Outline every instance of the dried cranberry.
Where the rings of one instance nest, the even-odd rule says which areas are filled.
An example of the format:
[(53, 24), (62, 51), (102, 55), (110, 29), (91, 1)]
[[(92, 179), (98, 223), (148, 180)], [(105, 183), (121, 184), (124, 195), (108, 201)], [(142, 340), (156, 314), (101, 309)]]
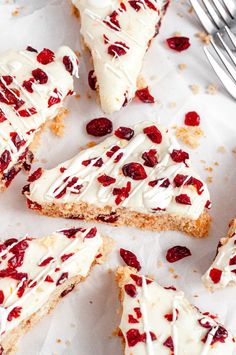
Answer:
[(131, 284), (126, 284), (124, 287), (125, 292), (131, 297), (133, 298), (137, 295), (137, 291), (135, 285)]
[(0, 271), (0, 278), (6, 278), (8, 277), (18, 281), (20, 281), (24, 278), (26, 278), (27, 280), (28, 276), (27, 273), (19, 272), (18, 273), (15, 269), (9, 268), (1, 270)]
[(145, 333), (141, 334), (140, 333), (138, 329), (131, 329), (127, 331), (126, 336), (129, 347), (134, 347), (137, 343), (141, 342), (145, 342), (146, 340), (146, 335)]
[(117, 216), (116, 212), (110, 212), (112, 213), (105, 215), (107, 214), (99, 214), (96, 218), (96, 220), (106, 223), (115, 223), (119, 218), (119, 216)]
[(114, 133), (118, 138), (127, 140), (127, 141), (131, 140), (134, 135), (134, 130), (128, 127), (119, 127)]
[(56, 284), (56, 286), (58, 286), (65, 282), (68, 278), (68, 272), (66, 272), (62, 273), (62, 274), (58, 280)]
[(164, 188), (168, 188), (170, 184), (170, 182), (168, 178), (166, 179), (163, 178), (155, 180), (149, 182), (148, 185), (152, 187), (156, 186), (161, 180), (162, 182), (159, 186)]
[(33, 210), (38, 210), (38, 211), (42, 210), (42, 206), (36, 202), (30, 201), (32, 200), (27, 199), (26, 201), (28, 208), (32, 209)]
[(187, 205), (191, 205), (191, 201), (190, 197), (186, 194), (181, 194), (175, 197), (175, 201), (180, 204)]
[(43, 172), (42, 168), (38, 168), (35, 172), (34, 170), (34, 173), (29, 176), (27, 181), (31, 183), (35, 181), (40, 178)]
[(107, 152), (106, 155), (110, 158), (121, 148), (118, 146), (114, 146), (110, 149), (111, 150)]
[(102, 158), (100, 158), (92, 165), (96, 167), (101, 167), (104, 163)]
[(204, 318), (199, 319), (198, 322), (202, 327), (207, 328), (207, 329), (212, 328), (212, 326), (208, 320), (204, 317)]
[(124, 154), (122, 151), (121, 153), (120, 153), (115, 157), (114, 162), (114, 163), (118, 163), (120, 161)]
[(103, 22), (112, 29), (116, 31), (120, 31), (120, 25), (118, 20), (117, 19), (118, 13), (117, 11), (113, 11), (111, 15), (106, 18), (108, 19), (103, 21)]
[(44, 281), (46, 282), (53, 283), (54, 281), (50, 275), (48, 275), (46, 276)]
[(146, 172), (142, 165), (140, 163), (131, 162), (131, 163), (126, 164), (122, 167), (123, 175), (131, 178), (134, 180), (143, 180), (148, 177), (147, 176)]
[[(138, 275), (134, 274), (131, 274), (130, 276), (135, 282), (137, 286), (142, 287), (143, 281), (142, 277)], [(148, 279), (146, 279), (146, 283), (149, 284), (153, 282), (152, 280)]]
[(22, 284), (19, 288), (17, 292), (17, 295), (20, 299), (22, 297), (25, 291), (26, 287), (28, 283), (28, 280), (24, 280)]
[(12, 159), (11, 158), (10, 152), (8, 150), (4, 150), (4, 151), (0, 157), (0, 173), (1, 173), (7, 168), (10, 163)]
[(167, 347), (172, 351), (174, 351), (174, 345), (173, 340), (171, 336), (170, 336), (165, 340), (166, 341), (162, 344)]
[(1, 289), (0, 291), (0, 304), (3, 304), (5, 298), (4, 293)]
[(197, 112), (194, 111), (186, 113), (184, 123), (186, 124), (184, 125), (191, 126), (199, 126), (200, 124), (200, 117)]
[(104, 117), (102, 117), (100, 118), (94, 119), (89, 122), (86, 126), (86, 129), (87, 133), (96, 137), (101, 137), (111, 133), (113, 128), (112, 122), (108, 119)]
[(211, 279), (215, 284), (219, 283), (222, 275), (222, 271), (221, 270), (216, 268), (212, 268), (210, 271), (209, 275)]
[(27, 149), (25, 158), (24, 159), (23, 165), (22, 165), (24, 170), (26, 171), (30, 171), (31, 169), (31, 165), (34, 159), (34, 154), (30, 151)]
[(89, 86), (91, 89), (91, 90), (95, 91), (97, 86), (97, 78), (96, 78), (94, 70), (91, 70), (88, 75), (88, 82)]
[(142, 158), (144, 159), (144, 165), (150, 167), (155, 167), (158, 163), (157, 155), (157, 151), (154, 149), (150, 149), (149, 151), (145, 152), (142, 154)]
[(37, 56), (37, 58), (38, 62), (39, 62), (44, 65), (46, 65), (54, 61), (55, 57), (54, 53), (50, 50), (46, 48), (44, 48)]
[(211, 201), (209, 200), (208, 199), (205, 205), (205, 208), (210, 209), (212, 205)]
[(187, 247), (183, 246), (175, 246), (169, 249), (168, 250), (166, 256), (166, 260), (171, 263), (175, 262), (184, 258), (188, 256), (191, 256), (191, 252), (190, 251)]
[(20, 253), (15, 254), (13, 257), (8, 260), (8, 267), (11, 268), (15, 269), (16, 268), (22, 266), (24, 259), (24, 254), (26, 253), (22, 252), (18, 252)]
[(135, 95), (138, 99), (144, 103), (154, 103), (155, 101), (154, 97), (151, 95), (148, 87), (145, 88), (141, 89), (140, 89), (136, 91)]
[(102, 175), (97, 178), (98, 182), (102, 184), (105, 188), (106, 187), (110, 185), (115, 183), (116, 181), (116, 179), (105, 174), (103, 175)]
[(156, 126), (152, 125), (154, 126), (151, 126), (144, 128), (143, 132), (144, 132), (153, 143), (160, 144), (162, 141), (162, 135), (161, 133)]
[(136, 318), (135, 319), (133, 315), (128, 315), (128, 323), (133, 323), (131, 324), (139, 323), (139, 322)]
[(48, 81), (48, 76), (42, 69), (38, 68), (34, 70), (33, 69), (32, 74), (33, 76), (36, 81), (40, 84), (46, 84)]
[(1, 108), (0, 110), (0, 123), (4, 122), (7, 118), (6, 117), (3, 111), (2, 110)]
[(68, 71), (72, 76), (73, 72), (74, 67), (72, 62), (69, 56), (64, 56), (63, 59), (63, 63), (67, 71)]
[(10, 312), (8, 315), (7, 319), (9, 322), (12, 321), (13, 318), (19, 318), (21, 313), (22, 307), (14, 307)]
[(189, 48), (190, 46), (190, 42), (188, 37), (177, 36), (169, 38), (166, 40), (169, 47), (170, 48), (176, 51), (180, 52), (185, 50)]
[(26, 143), (25, 140), (21, 139), (19, 135), (17, 135), (19, 134), (15, 132), (11, 132), (10, 135), (11, 139), (13, 143), (17, 149), (18, 152), (22, 146)]
[[(219, 325), (216, 331), (213, 336), (212, 340), (210, 344), (211, 345), (215, 344), (217, 342), (225, 343), (225, 339), (227, 339), (228, 335), (228, 333), (226, 329), (222, 326)], [(204, 343), (208, 340), (209, 334), (212, 330), (212, 328), (207, 332), (206, 336), (202, 339), (203, 344)]]
[(7, 75), (3, 76), (2, 77), (3, 82), (4, 80), (4, 84), (9, 85), (13, 82), (13, 78), (11, 76)]
[(61, 256), (61, 261), (64, 262), (68, 259), (74, 255), (74, 253), (68, 253), (70, 254), (65, 254)]
[(139, 271), (141, 268), (140, 262), (138, 260), (135, 254), (128, 250), (121, 248), (120, 251), (120, 255), (124, 261), (128, 266), (133, 267)]
[(27, 109), (25, 109), (18, 111), (18, 115), (21, 117), (29, 117), (35, 114), (37, 114), (37, 110), (33, 107)]
[(20, 241), (16, 244), (9, 250), (11, 253), (16, 254), (21, 251), (25, 251), (29, 246), (29, 242), (28, 244), (27, 240), (32, 240), (28, 238), (27, 238), (25, 239), (24, 239)]
[(125, 55), (127, 52), (127, 51), (129, 48), (125, 43), (116, 41), (113, 45), (112, 43), (108, 48), (108, 54), (109, 54), (114, 57), (117, 57)]
[(178, 162), (176, 163), (181, 163), (183, 162), (186, 166), (186, 160), (190, 159), (189, 158), (189, 154), (187, 152), (180, 150), (182, 149), (178, 150), (174, 149), (170, 155), (173, 161)]
[(72, 239), (76, 238), (76, 234), (80, 231), (80, 228), (70, 228), (72, 229), (62, 230), (61, 233), (63, 233), (67, 238), (71, 239), (69, 238), (74, 238)]
[[(230, 259), (229, 264), (230, 265), (236, 265), (236, 255)], [(231, 270), (231, 272), (236, 273), (236, 268), (235, 270)]]
[(55, 259), (52, 257), (47, 257), (47, 258), (43, 260), (40, 264), (38, 264), (39, 267), (43, 267), (47, 265), (53, 260)]
[(145, 2), (145, 6), (146, 6), (155, 11), (157, 11), (157, 9), (153, 3), (149, 0), (142, 0), (144, 1), (136, 0), (130, 0), (129, 2), (130, 6), (134, 8), (134, 10), (138, 12), (144, 5)]
[(64, 297), (71, 292), (72, 292), (75, 287), (74, 283), (73, 285), (70, 285), (67, 289), (62, 292), (60, 296), (63, 297)]
[(34, 48), (31, 46), (27, 46), (26, 50), (32, 52), (38, 53), (38, 51)]
[(52, 106), (61, 102), (61, 95), (57, 88), (56, 87), (53, 91), (53, 92), (55, 95), (49, 97), (48, 102), (48, 107), (50, 108)]
[(35, 79), (33, 78), (28, 79), (30, 80), (25, 80), (22, 85), (24, 89), (25, 88), (29, 93), (33, 93), (33, 89), (32, 86), (35, 81)]
[(115, 200), (115, 203), (118, 205), (124, 200), (128, 197), (131, 190), (131, 185), (130, 181), (128, 181), (125, 187), (119, 188), (114, 188), (113, 191), (113, 195), (117, 196)]
[(90, 238), (94, 238), (96, 236), (97, 232), (97, 231), (96, 227), (92, 227), (94, 228), (91, 228), (85, 236), (84, 239), (86, 238), (89, 239)]
[(141, 312), (140, 307), (135, 307), (134, 310), (138, 319), (140, 319), (142, 317), (142, 313)]

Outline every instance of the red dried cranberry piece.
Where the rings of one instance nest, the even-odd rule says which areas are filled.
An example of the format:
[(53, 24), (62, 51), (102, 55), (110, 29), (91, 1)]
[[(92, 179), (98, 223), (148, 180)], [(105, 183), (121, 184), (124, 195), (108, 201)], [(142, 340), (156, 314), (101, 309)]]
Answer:
[(67, 289), (62, 292), (60, 296), (63, 297), (64, 297), (71, 292), (72, 292), (75, 287), (74, 283), (73, 285), (70, 285)]
[(104, 163), (102, 158), (100, 158), (92, 165), (96, 167), (101, 167)]
[(44, 281), (46, 282), (53, 283), (54, 281), (50, 275), (48, 275), (46, 276)]
[(205, 208), (210, 209), (212, 205), (211, 201), (209, 200), (208, 199), (205, 205)]
[(174, 351), (174, 345), (173, 340), (171, 336), (170, 336), (165, 340), (166, 341), (162, 344), (167, 347), (172, 351)]
[(7, 168), (10, 163), (12, 159), (11, 158), (10, 152), (8, 150), (4, 150), (4, 151), (0, 157), (0, 173), (1, 173)]
[(20, 317), (21, 312), (22, 308), (23, 307), (14, 307), (10, 312), (8, 315), (7, 319), (9, 322), (12, 321), (13, 318), (17, 318)]
[(74, 255), (74, 253), (68, 253), (70, 254), (65, 254), (61, 256), (61, 261), (64, 262), (68, 259)]
[(145, 6), (147, 6), (151, 9), (155, 11), (157, 11), (157, 9), (154, 5), (150, 0), (142, 0), (144, 1), (136, 0), (130, 0), (129, 2), (130, 6), (134, 8), (134, 10), (138, 12), (143, 6), (144, 4), (142, 3), (145, 3)]
[(183, 246), (175, 246), (169, 249), (168, 250), (166, 254), (166, 260), (171, 263), (175, 262), (184, 258), (188, 256), (191, 256), (191, 252), (190, 251), (187, 247)]
[(186, 194), (181, 194), (175, 197), (175, 201), (180, 204), (189, 205), (191, 205), (191, 201), (190, 197)]
[(160, 179), (154, 180), (149, 182), (148, 185), (152, 187), (156, 186), (159, 182), (159, 181), (163, 181), (162, 182), (159, 186), (164, 188), (168, 188), (170, 184), (170, 182), (168, 178), (166, 179), (162, 178)]
[[(135, 274), (131, 274), (130, 276), (135, 282), (137, 286), (142, 287), (143, 280), (142, 277)], [(147, 285), (153, 282), (152, 280), (148, 279), (146, 279), (146, 281)]]
[[(230, 259), (229, 264), (230, 265), (236, 265), (236, 255)], [(235, 270), (231, 270), (231, 272), (236, 273), (236, 268)], [(219, 246), (218, 247), (219, 249)]]
[(94, 119), (89, 122), (86, 126), (86, 129), (87, 133), (96, 137), (101, 137), (111, 133), (113, 128), (112, 122), (108, 119), (104, 117), (102, 117), (100, 118)]
[(70, 228), (72, 229), (62, 230), (61, 233), (63, 233), (67, 238), (71, 239), (69, 238), (72, 238), (74, 239), (76, 236), (76, 232), (77, 234), (80, 230), (80, 228)]
[(63, 59), (63, 63), (67, 71), (68, 71), (72, 76), (73, 72), (74, 67), (72, 62), (69, 56), (64, 56)]
[(142, 317), (142, 313), (141, 312), (140, 307), (135, 307), (134, 310), (138, 319), (140, 319)]
[(22, 85), (29, 93), (33, 93), (33, 89), (32, 86), (35, 81), (35, 79), (33, 78), (28, 79), (30, 80), (25, 80)]
[(55, 93), (55, 96), (53, 96), (49, 97), (48, 102), (48, 107), (50, 108), (52, 106), (61, 102), (61, 95), (57, 88), (55, 88), (53, 92)]
[(42, 210), (42, 206), (36, 202), (30, 201), (32, 200), (27, 199), (26, 201), (28, 208), (32, 209), (33, 210), (38, 210), (38, 211)]
[(48, 81), (48, 76), (42, 69), (38, 68), (34, 70), (33, 69), (32, 74), (33, 76), (36, 81), (40, 84), (46, 84)]
[(186, 160), (190, 159), (189, 158), (189, 154), (187, 152), (180, 150), (182, 149), (178, 150), (174, 149), (170, 155), (173, 161), (177, 162), (178, 163), (182, 163), (182, 162), (186, 164)]
[(148, 87), (145, 88), (141, 89), (140, 89), (136, 91), (135, 95), (138, 99), (144, 103), (154, 103), (155, 101), (154, 97), (151, 95)]
[(141, 268), (140, 262), (138, 260), (135, 254), (128, 250), (121, 248), (120, 251), (120, 255), (124, 261), (128, 266), (133, 267), (139, 271)]
[(50, 50), (46, 48), (44, 48), (37, 56), (37, 58), (38, 62), (39, 62), (44, 65), (46, 65), (54, 61), (55, 57), (54, 53)]
[(27, 46), (26, 50), (32, 52), (38, 53), (38, 51), (34, 48), (31, 46)]
[(34, 173), (29, 176), (27, 181), (31, 183), (35, 181), (40, 178), (43, 172), (42, 168), (38, 168), (35, 172), (34, 170)]
[(17, 149), (18, 152), (20, 148), (26, 143), (25, 140), (21, 139), (19, 135), (17, 135), (19, 134), (15, 132), (11, 132), (10, 135), (11, 139), (13, 143)]
[(149, 151), (145, 152), (142, 154), (142, 158), (144, 159), (144, 165), (150, 167), (154, 167), (158, 164), (157, 151), (154, 149), (150, 149)]
[(2, 78), (4, 82), (4, 84), (9, 85), (13, 82), (13, 78), (11, 76), (7, 75), (3, 76), (2, 77)]
[(119, 127), (114, 133), (118, 138), (127, 140), (127, 141), (131, 140), (134, 135), (134, 130), (128, 127)]
[(131, 284), (126, 284), (124, 287), (125, 292), (131, 297), (133, 298), (137, 295), (137, 291), (135, 285)]
[(117, 19), (118, 13), (117, 11), (113, 11), (111, 15), (106, 18), (108, 19), (103, 21), (103, 22), (112, 29), (116, 31), (120, 31), (120, 25), (118, 20)]
[(16, 254), (13, 257), (8, 260), (8, 266), (9, 268), (13, 268), (14, 269), (19, 267), (22, 266), (24, 260), (24, 256), (25, 252), (20, 252)]
[(115, 157), (114, 162), (114, 163), (118, 163), (121, 159), (123, 157), (124, 153), (120, 152), (122, 153), (120, 153)]
[(148, 177), (147, 176), (146, 172), (142, 165), (140, 163), (131, 162), (131, 163), (126, 164), (122, 167), (123, 175), (131, 178), (134, 180), (143, 180)]
[(37, 114), (37, 110), (33, 107), (31, 108), (25, 109), (18, 111), (19, 116), (24, 117), (29, 117), (35, 114)]
[(133, 323), (131, 324), (139, 323), (139, 322), (136, 318), (135, 319), (133, 315), (128, 315), (128, 323)]
[(17, 292), (17, 295), (20, 299), (22, 297), (25, 291), (26, 287), (28, 283), (28, 280), (24, 280), (22, 284), (19, 288)]
[(152, 125), (154, 126), (151, 126), (144, 128), (143, 132), (144, 132), (153, 143), (160, 144), (162, 141), (162, 135), (161, 133), (156, 126)]
[(39, 264), (38, 265), (39, 267), (43, 267), (49, 264), (54, 258), (53, 257), (49, 257), (45, 259)]
[(174, 291), (178, 290), (173, 286), (167, 286), (169, 287), (164, 287), (165, 289)]
[(96, 236), (97, 232), (97, 231), (96, 227), (92, 227), (94, 228), (91, 228), (84, 238), (84, 239), (87, 238), (94, 238)]
[[(214, 334), (210, 345), (212, 345), (216, 343), (217, 342), (225, 343), (225, 339), (227, 339), (228, 335), (228, 333), (226, 329), (222, 326), (219, 325), (215, 333)], [(207, 332), (206, 336), (202, 339), (202, 341), (204, 344), (207, 340), (209, 336), (209, 332), (210, 334), (212, 330), (212, 328)]]
[(121, 148), (118, 146), (114, 146), (110, 149), (111, 150), (107, 152), (106, 155), (110, 158)]
[(124, 200), (128, 197), (131, 190), (131, 185), (130, 181), (128, 181), (126, 186), (121, 188), (114, 188), (113, 191), (113, 195), (117, 196), (115, 200), (115, 203), (118, 205)]
[(68, 278), (68, 272), (66, 272), (62, 273), (62, 274), (58, 280), (56, 284), (56, 286), (58, 286), (65, 282)]
[(98, 182), (102, 184), (105, 188), (106, 187), (110, 185), (115, 183), (116, 181), (116, 179), (105, 174), (103, 175), (102, 175), (97, 178)]
[(177, 187), (181, 187), (185, 182), (185, 184), (189, 181), (187, 181), (190, 177), (191, 176), (181, 174), (177, 174), (174, 179), (173, 181), (176, 188)]
[(203, 327), (208, 329), (213, 327), (212, 326), (209, 321), (205, 318), (202, 318), (198, 320), (198, 323)]
[(170, 48), (176, 51), (180, 52), (185, 50), (189, 48), (190, 46), (190, 42), (188, 37), (177, 36), (169, 38), (166, 40), (169, 47)]
[(194, 111), (186, 113), (184, 123), (186, 124), (184, 125), (191, 126), (199, 126), (200, 124), (200, 117), (197, 112)]
[(212, 268), (210, 271), (209, 275), (211, 279), (215, 284), (219, 283), (221, 278), (222, 272), (221, 270), (216, 268)]
[(5, 298), (4, 293), (1, 289), (0, 291), (0, 304), (3, 304)]
[(170, 314), (165, 314), (164, 318), (168, 321), (171, 322), (173, 321), (173, 313), (168, 313)]
[(6, 117), (3, 111), (2, 110), (1, 108), (0, 110), (0, 123), (4, 122), (7, 118)]
[(141, 342), (145, 342), (146, 340), (146, 335), (145, 333), (141, 334), (140, 333), (138, 329), (131, 329), (127, 331), (126, 336), (129, 347), (134, 347), (137, 343)]
[(117, 57), (125, 55), (127, 52), (127, 51), (129, 48), (125, 43), (116, 41), (118, 42), (116, 42), (108, 47), (108, 54), (109, 54), (114, 57)]
[(21, 251), (25, 251), (29, 246), (29, 242), (28, 244), (27, 240), (32, 240), (28, 238), (20, 241), (12, 247), (9, 251), (14, 254), (16, 254)]
[(94, 70), (91, 70), (88, 75), (88, 81), (89, 87), (92, 89), (90, 90), (96, 91), (97, 83), (97, 78), (96, 78)]
[(96, 219), (99, 221), (106, 223), (114, 223), (118, 220), (119, 216), (116, 215), (116, 212), (110, 212), (112, 213), (105, 215), (107, 214), (99, 214)]

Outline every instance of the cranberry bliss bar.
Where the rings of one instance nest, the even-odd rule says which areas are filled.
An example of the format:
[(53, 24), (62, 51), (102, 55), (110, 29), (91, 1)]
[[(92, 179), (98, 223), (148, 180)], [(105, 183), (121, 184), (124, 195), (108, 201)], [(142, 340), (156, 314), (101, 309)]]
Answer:
[(20, 170), (22, 166), (29, 170), (33, 155), (29, 150), (30, 146), (41, 126), (49, 119), (55, 118), (62, 107), (63, 101), (67, 95), (73, 94), (73, 81), (72, 74), (78, 75), (78, 61), (74, 53), (68, 47), (62, 47), (55, 53), (48, 49), (44, 49), (39, 53), (30, 46), (26, 50), (18, 51), (11, 50), (0, 55), (0, 191), (8, 187), (15, 176)]
[(0, 327), (1, 331), (0, 338), (0, 354), (12, 354), (15, 350), (15, 344), (19, 337), (29, 329), (56, 306), (60, 299), (72, 291), (76, 284), (82, 281), (87, 277), (92, 266), (97, 262), (101, 262), (104, 256), (107, 243), (99, 234), (95, 228), (88, 229), (80, 228), (73, 228), (68, 230), (60, 230), (46, 237), (36, 239), (28, 237), (20, 239), (12, 238), (7, 240), (0, 245), (0, 305), (1, 318)]
[(236, 285), (236, 218), (230, 223), (230, 227), (226, 238), (222, 238), (217, 248), (217, 254), (211, 266), (202, 278), (205, 286), (211, 290), (215, 290), (221, 288), (231, 285)]
[(226, 330), (224, 326), (218, 323), (216, 317), (207, 312), (203, 313), (189, 303), (182, 292), (177, 291), (173, 286), (164, 288), (150, 278), (147, 278), (136, 273), (135, 269), (126, 267), (118, 269), (117, 276), (118, 285), (120, 289), (120, 299), (122, 306), (122, 316), (119, 330), (124, 342), (124, 354), (129, 355), (140, 355), (151, 354), (168, 355), (172, 354), (185, 355), (232, 355), (235, 348), (235, 340), (230, 332)]
[(149, 46), (151, 41), (158, 33), (162, 18), (170, 0), (141, 0), (137, 1), (119, 0), (72, 0), (72, 2), (79, 11), (81, 19), (81, 31), (85, 44), (91, 52), (94, 66), (94, 71), (89, 72), (89, 79), (90, 87), (98, 91), (102, 108), (104, 112), (111, 113), (119, 110), (133, 98), (137, 89), (138, 77), (140, 73), (144, 56)]
[(116, 226), (127, 225), (156, 231), (167, 230), (180, 230), (197, 237), (202, 237), (208, 234), (210, 219), (206, 207), (210, 206), (208, 188), (193, 169), (189, 158), (189, 154), (181, 149), (176, 141), (166, 128), (151, 122), (142, 122), (133, 127), (121, 127), (116, 130), (113, 135), (100, 144), (80, 152), (77, 156), (51, 170), (37, 169), (29, 178), (30, 184), (25, 186), (24, 190), (29, 208), (46, 215), (106, 222)]

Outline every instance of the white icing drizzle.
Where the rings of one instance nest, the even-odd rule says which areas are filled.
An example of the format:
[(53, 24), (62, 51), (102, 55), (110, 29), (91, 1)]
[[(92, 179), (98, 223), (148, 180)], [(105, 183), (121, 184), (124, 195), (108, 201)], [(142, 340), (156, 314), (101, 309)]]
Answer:
[(143, 324), (145, 334), (146, 332), (146, 337), (147, 351), (148, 355), (154, 355), (154, 351), (152, 339), (151, 338), (149, 324), (147, 311), (146, 302), (148, 302), (148, 291), (146, 279), (143, 275), (142, 278), (142, 287), (143, 297), (140, 301), (140, 306), (142, 314)]
[[(72, 159), (51, 170), (44, 171), (41, 177), (30, 185), (30, 191), (26, 196), (32, 201), (42, 204), (46, 202), (51, 203), (74, 203), (85, 202), (101, 206), (110, 205), (116, 207), (123, 207), (143, 213), (153, 213), (157, 214), (174, 213), (187, 216), (193, 219), (197, 219), (203, 211), (206, 203), (209, 199), (209, 193), (206, 186), (193, 169), (188, 159), (188, 167), (183, 163), (178, 163), (174, 162), (170, 155), (174, 149), (179, 149), (178, 145), (174, 145), (173, 137), (167, 132), (165, 128), (152, 122), (142, 122), (133, 127), (135, 133), (133, 137), (130, 141), (118, 138), (114, 135), (92, 148), (82, 151)], [(147, 174), (147, 178), (140, 180), (134, 180), (126, 176), (122, 172), (122, 167), (131, 162), (142, 164)], [(192, 185), (187, 185), (176, 187), (173, 181), (177, 174), (182, 174), (188, 177), (183, 181), (186, 182), (190, 177), (194, 177), (204, 184), (200, 195)], [(157, 126), (162, 135), (162, 140), (161, 144), (155, 144), (143, 133), (143, 129), (153, 125)], [(158, 164), (154, 167), (148, 167), (144, 165), (143, 153), (153, 149), (157, 150)], [(116, 202), (116, 197), (113, 193), (113, 188), (124, 188), (129, 182), (131, 185), (129, 195), (118, 204)], [(175, 199), (176, 195), (186, 194), (190, 197), (192, 205), (191, 206), (178, 203)], [(105, 175), (115, 178), (115, 182), (108, 186), (104, 186), (97, 180), (101, 175)], [(120, 147), (111, 158), (106, 155), (115, 146)], [(103, 163), (100, 167), (93, 166), (102, 159)], [(149, 182), (159, 180), (155, 186), (150, 186)], [(169, 181), (169, 186), (162, 187), (163, 181)], [(84, 166), (82, 162), (91, 160), (90, 164)], [(115, 162), (122, 153), (122, 158), (117, 162)], [(65, 170), (63, 172), (59, 171), (62, 166)], [(73, 184), (71, 182), (76, 178), (77, 182)], [(80, 189), (76, 188), (80, 185)], [(66, 186), (69, 184), (73, 186)], [(57, 197), (61, 194), (60, 198)]]

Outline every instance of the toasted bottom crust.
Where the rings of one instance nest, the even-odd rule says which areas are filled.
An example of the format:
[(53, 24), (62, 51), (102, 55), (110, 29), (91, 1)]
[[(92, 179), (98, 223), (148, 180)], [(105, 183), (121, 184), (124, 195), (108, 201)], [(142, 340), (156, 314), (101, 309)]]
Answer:
[(173, 214), (154, 215), (135, 212), (124, 208), (117, 208), (115, 209), (109, 206), (102, 208), (97, 207), (97, 206), (81, 202), (77, 204), (73, 203), (56, 204), (52, 203), (46, 203), (41, 206), (28, 200), (28, 205), (31, 209), (36, 210), (43, 215), (66, 218), (77, 219), (107, 223), (116, 226), (127, 226), (136, 227), (140, 229), (150, 230), (159, 232), (169, 230), (174, 230), (183, 232), (191, 236), (199, 238), (204, 237), (208, 235), (211, 219), (207, 211), (204, 211), (196, 221), (179, 215)]
[[(15, 328), (4, 336), (0, 344), (0, 355), (15, 355), (17, 348), (17, 343), (20, 337), (24, 335), (28, 331), (44, 317), (52, 312), (62, 298), (72, 291), (76, 285), (85, 280), (88, 277), (76, 276), (71, 278), (56, 288), (55, 292), (49, 298), (47, 303), (44, 304), (40, 310), (36, 312), (26, 319), (20, 323), (19, 327)], [(94, 261), (90, 269), (90, 273), (93, 267), (98, 263), (102, 263), (106, 257), (112, 247), (112, 243), (110, 238), (103, 238), (103, 245), (101, 249), (102, 257)]]

